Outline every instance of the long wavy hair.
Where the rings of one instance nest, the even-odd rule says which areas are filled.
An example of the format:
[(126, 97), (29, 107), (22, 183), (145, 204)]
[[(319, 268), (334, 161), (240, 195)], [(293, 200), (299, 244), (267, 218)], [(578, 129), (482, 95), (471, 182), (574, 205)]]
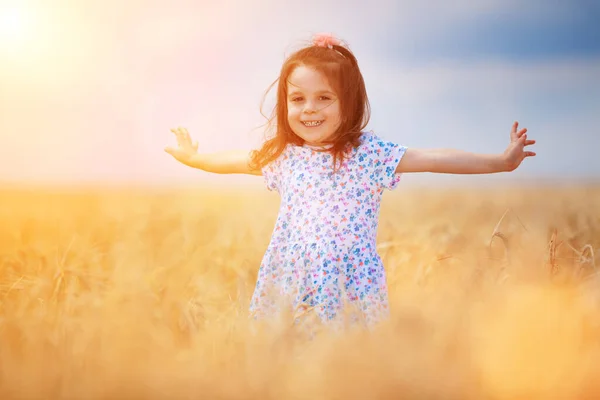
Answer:
[(266, 125), (272, 136), (264, 142), (260, 149), (252, 152), (249, 167), (259, 170), (279, 156), (288, 144), (303, 145), (305, 141), (293, 132), (288, 122), (287, 91), (287, 84), (290, 74), (299, 66), (310, 67), (323, 74), (336, 93), (340, 106), (341, 121), (339, 127), (329, 140), (322, 144), (330, 145), (324, 151), (330, 152), (333, 156), (333, 167), (335, 172), (338, 162), (342, 163), (349, 151), (358, 146), (360, 137), (369, 120), (371, 111), (364, 80), (355, 57), (351, 51), (345, 46), (333, 45), (333, 48), (310, 45), (295, 52), (286, 59), (281, 69), (279, 77), (268, 88), (261, 104), (261, 113), (267, 95), (277, 83), (277, 93), (275, 106), (270, 117), (266, 117), (268, 121)]

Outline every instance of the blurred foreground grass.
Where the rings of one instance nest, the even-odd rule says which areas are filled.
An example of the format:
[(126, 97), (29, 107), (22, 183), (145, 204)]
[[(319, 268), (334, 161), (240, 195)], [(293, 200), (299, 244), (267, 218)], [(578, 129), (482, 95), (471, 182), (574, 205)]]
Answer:
[(387, 269), (392, 318), (371, 335), (353, 331), (342, 337), (324, 334), (311, 342), (304, 342), (284, 324), (266, 329), (249, 325), (247, 310), (261, 257), (267, 246), (279, 202), (275, 194), (249, 191), (232, 192), (176, 191), (169, 192), (117, 191), (62, 192), (14, 190), (0, 190), (0, 398), (89, 399), (121, 398), (284, 399), (431, 399), (598, 398), (600, 391), (600, 279), (600, 187), (582, 187), (565, 189), (401, 190), (386, 194), (381, 215), (379, 250)]

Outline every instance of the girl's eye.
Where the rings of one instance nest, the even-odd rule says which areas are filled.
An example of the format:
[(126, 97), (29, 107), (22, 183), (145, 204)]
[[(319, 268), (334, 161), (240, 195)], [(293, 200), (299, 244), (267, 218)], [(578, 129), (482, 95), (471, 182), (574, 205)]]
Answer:
[[(304, 99), (301, 97), (294, 97), (296, 98), (292, 98), (291, 101), (294, 102), (302, 101)], [(321, 96), (319, 99), (323, 101), (327, 101), (331, 100), (330, 97), (326, 96)]]

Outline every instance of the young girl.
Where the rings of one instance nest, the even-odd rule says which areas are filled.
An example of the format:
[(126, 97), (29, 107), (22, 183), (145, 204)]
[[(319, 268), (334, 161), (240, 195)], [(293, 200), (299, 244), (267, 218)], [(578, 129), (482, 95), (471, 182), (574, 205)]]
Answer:
[(275, 133), (257, 152), (234, 151), (200, 155), (185, 128), (173, 129), (179, 147), (164, 149), (183, 164), (212, 173), (240, 173), (263, 175), (268, 189), (278, 191), (282, 200), (270, 243), (260, 266), (250, 312), (257, 317), (275, 315), (281, 304), (297, 314), (312, 311), (324, 322), (339, 320), (345, 305), (350, 305), (367, 325), (371, 326), (389, 315), (385, 271), (376, 249), (376, 239), (380, 202), (384, 189), (395, 189), (403, 172), (429, 172), (463, 174), (480, 174), (514, 171), (525, 158), (536, 154), (523, 149), (536, 142), (527, 138), (526, 129), (518, 130), (518, 122), (513, 123), (508, 147), (503, 153), (490, 155), (476, 154), (450, 149), (408, 149), (364, 130), (369, 120), (369, 105), (364, 82), (355, 56), (341, 41), (329, 35), (321, 34), (313, 38), (312, 44), (294, 53), (284, 62), (278, 81), (276, 106), (270, 122), (274, 123)]

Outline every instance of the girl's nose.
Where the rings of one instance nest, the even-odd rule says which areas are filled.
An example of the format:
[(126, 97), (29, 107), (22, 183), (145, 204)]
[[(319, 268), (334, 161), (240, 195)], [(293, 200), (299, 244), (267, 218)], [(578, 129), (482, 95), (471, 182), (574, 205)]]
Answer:
[(307, 104), (304, 109), (304, 112), (308, 114), (310, 114), (316, 112), (315, 107), (310, 104), (307, 103)]

